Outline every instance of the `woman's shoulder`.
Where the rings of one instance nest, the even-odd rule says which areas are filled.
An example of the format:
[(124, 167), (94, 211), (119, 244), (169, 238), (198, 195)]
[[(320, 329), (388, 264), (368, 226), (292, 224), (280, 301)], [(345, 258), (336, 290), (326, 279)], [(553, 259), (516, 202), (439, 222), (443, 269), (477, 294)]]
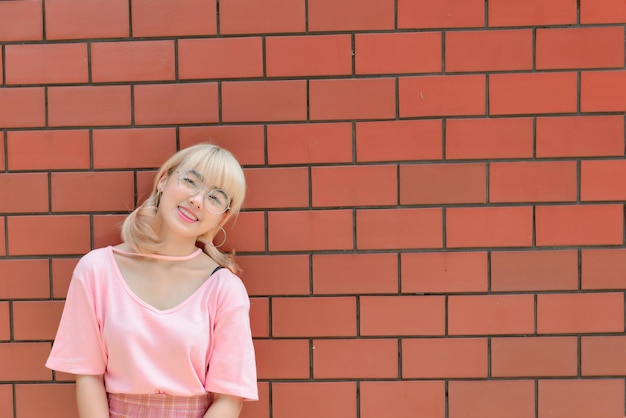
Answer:
[(249, 297), (244, 284), (240, 277), (227, 268), (223, 267), (213, 273), (209, 279), (209, 287), (212, 293), (214, 293), (217, 298), (223, 300), (228, 300), (232, 303), (236, 303), (238, 301), (241, 303), (246, 303)]
[(96, 272), (100, 272), (112, 266), (111, 247), (104, 247), (92, 250), (81, 257), (75, 268), (75, 275), (90, 275)]

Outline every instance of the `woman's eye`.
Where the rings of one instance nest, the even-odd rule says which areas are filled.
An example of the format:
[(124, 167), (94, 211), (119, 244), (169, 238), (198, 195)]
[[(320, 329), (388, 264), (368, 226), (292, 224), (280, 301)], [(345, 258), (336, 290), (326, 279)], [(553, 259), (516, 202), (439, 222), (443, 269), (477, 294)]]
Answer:
[(184, 181), (190, 186), (195, 187), (196, 184), (193, 179), (189, 178), (184, 178)]

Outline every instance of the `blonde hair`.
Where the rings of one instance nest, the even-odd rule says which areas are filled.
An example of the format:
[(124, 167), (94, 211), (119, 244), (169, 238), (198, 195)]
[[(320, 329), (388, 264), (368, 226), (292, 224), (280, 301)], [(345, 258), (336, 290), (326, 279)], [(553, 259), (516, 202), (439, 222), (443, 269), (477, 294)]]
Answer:
[(234, 251), (230, 254), (224, 253), (214, 246), (212, 242), (214, 237), (228, 220), (239, 213), (245, 196), (246, 186), (243, 170), (233, 155), (228, 151), (215, 145), (203, 143), (181, 150), (169, 158), (160, 169), (155, 178), (152, 190), (148, 198), (127, 217), (122, 225), (121, 238), (135, 251), (139, 253), (156, 253), (161, 243), (158, 231), (159, 227), (156, 214), (161, 194), (158, 189), (159, 181), (165, 176), (169, 176), (177, 170), (182, 171), (192, 169), (200, 173), (218, 187), (226, 191), (230, 198), (230, 208), (218, 225), (196, 239), (203, 251), (220, 265), (227, 268), (236, 273), (240, 270), (234, 260)]

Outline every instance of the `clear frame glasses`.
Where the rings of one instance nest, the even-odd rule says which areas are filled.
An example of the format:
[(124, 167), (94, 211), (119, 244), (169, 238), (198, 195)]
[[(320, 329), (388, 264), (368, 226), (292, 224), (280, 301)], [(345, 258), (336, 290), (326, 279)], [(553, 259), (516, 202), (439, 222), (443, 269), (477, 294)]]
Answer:
[(210, 212), (214, 214), (220, 214), (224, 213), (230, 209), (230, 199), (227, 193), (221, 189), (210, 189), (204, 185), (201, 177), (192, 170), (185, 171), (176, 171), (178, 175), (178, 189), (190, 195), (195, 195), (205, 189), (206, 193), (203, 194), (204, 198), (204, 207)]

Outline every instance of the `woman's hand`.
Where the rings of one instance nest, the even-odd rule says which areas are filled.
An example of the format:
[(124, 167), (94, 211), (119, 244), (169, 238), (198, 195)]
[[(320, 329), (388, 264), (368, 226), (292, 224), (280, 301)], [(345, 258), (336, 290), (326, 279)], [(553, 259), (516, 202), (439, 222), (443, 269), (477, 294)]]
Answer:
[(213, 402), (204, 416), (204, 418), (238, 418), (243, 405), (243, 399), (239, 397), (229, 395), (214, 393), (214, 398)]
[(104, 384), (103, 375), (76, 375), (76, 394), (78, 410), (80, 418), (109, 418), (109, 412), (108, 401)]

